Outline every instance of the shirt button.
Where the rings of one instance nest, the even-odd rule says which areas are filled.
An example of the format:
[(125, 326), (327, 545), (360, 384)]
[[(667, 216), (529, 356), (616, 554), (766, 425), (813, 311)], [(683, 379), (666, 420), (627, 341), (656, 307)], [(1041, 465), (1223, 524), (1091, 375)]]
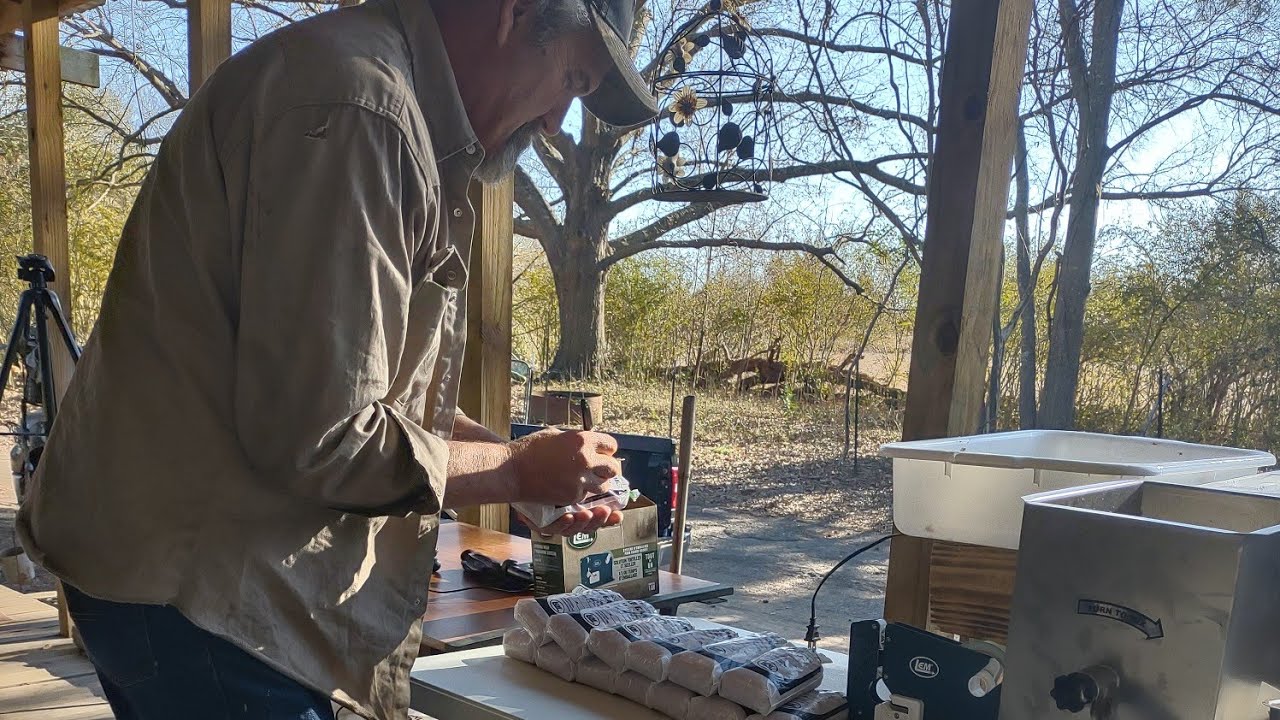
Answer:
[(461, 218), (463, 213), (461, 208), (454, 208), (452, 213), (455, 218)]
[(446, 272), (446, 277), (448, 281), (452, 281), (456, 280), (457, 274), (455, 271), (451, 270)]
[(469, 155), (474, 155), (477, 151), (475, 145), (468, 145), (466, 148), (466, 153)]

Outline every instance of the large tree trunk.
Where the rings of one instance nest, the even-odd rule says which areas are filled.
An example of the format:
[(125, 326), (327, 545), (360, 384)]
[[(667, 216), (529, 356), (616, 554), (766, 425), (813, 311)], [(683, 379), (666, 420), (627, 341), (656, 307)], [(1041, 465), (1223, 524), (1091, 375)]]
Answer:
[(1037, 427), (1037, 334), (1035, 300), (1036, 278), (1032, 276), (1028, 206), (1030, 193), (1025, 131), (1020, 124), (1017, 136), (1015, 214), (1017, 233), (1016, 269), (1020, 308), (1019, 401), (1019, 429), (1033, 429)]
[(575, 262), (581, 255), (566, 252), (560, 260), (550, 262), (558, 303), (560, 330), (560, 342), (548, 373), (553, 377), (566, 378), (595, 378), (602, 368), (605, 345), (605, 310), (604, 306), (605, 274), (596, 263)]
[(1123, 0), (1098, 0), (1094, 6), (1091, 61), (1086, 62), (1080, 34), (1081, 17), (1073, 0), (1059, 0), (1060, 18), (1072, 84), (1072, 94), (1080, 109), (1080, 126), (1077, 142), (1077, 161), (1072, 184), (1069, 219), (1061, 262), (1054, 322), (1050, 330), (1050, 345), (1039, 422), (1044, 428), (1069, 429), (1075, 425), (1075, 402), (1079, 381), (1086, 301), (1090, 290), (1090, 276), (1094, 250), (1101, 185), (1110, 153), (1107, 142), (1116, 69), (1116, 59)]

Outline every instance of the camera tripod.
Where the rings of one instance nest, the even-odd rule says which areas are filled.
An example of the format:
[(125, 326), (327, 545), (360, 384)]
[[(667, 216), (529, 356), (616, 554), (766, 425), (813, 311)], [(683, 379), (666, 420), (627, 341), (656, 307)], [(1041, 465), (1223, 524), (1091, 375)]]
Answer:
[[(18, 257), (18, 278), (29, 285), (21, 294), (14, 326), (10, 332), (0, 372), (0, 400), (8, 386), (12, 369), (21, 351), (28, 374), (22, 397), (22, 421), (16, 432), (3, 434), (18, 437), (14, 452), (14, 474), (20, 476), (17, 499), (22, 500), (26, 482), (34, 470), (57, 413), (57, 399), (48, 320), (52, 320), (73, 361), (79, 362), (81, 350), (63, 313), (56, 293), (48, 287), (55, 278), (54, 270), (46, 257), (37, 253)], [(28, 410), (33, 404), (43, 409), (43, 418), (36, 417)], [(27, 358), (34, 349), (34, 362)], [(32, 366), (36, 371), (35, 378), (30, 375)], [(34, 336), (35, 348), (30, 347)]]

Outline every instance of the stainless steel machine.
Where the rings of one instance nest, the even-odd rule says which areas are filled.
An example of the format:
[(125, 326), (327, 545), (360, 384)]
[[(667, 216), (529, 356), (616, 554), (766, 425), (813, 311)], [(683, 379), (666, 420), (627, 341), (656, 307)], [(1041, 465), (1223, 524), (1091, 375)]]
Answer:
[(1077, 717), (1099, 720), (1268, 720), (1270, 702), (1280, 700), (1280, 498), (1155, 482), (1127, 482), (1079, 488), (1029, 498), (1025, 509), (999, 720), (1048, 720)]

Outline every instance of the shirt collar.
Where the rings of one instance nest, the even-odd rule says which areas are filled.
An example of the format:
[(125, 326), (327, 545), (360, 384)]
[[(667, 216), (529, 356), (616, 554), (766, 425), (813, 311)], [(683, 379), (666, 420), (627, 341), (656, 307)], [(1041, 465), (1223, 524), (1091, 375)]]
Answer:
[(438, 162), (473, 145), (480, 149), (457, 87), (456, 81), (437, 20), (429, 0), (393, 0), (411, 53), (415, 90), (419, 105), (431, 131), (431, 140)]

